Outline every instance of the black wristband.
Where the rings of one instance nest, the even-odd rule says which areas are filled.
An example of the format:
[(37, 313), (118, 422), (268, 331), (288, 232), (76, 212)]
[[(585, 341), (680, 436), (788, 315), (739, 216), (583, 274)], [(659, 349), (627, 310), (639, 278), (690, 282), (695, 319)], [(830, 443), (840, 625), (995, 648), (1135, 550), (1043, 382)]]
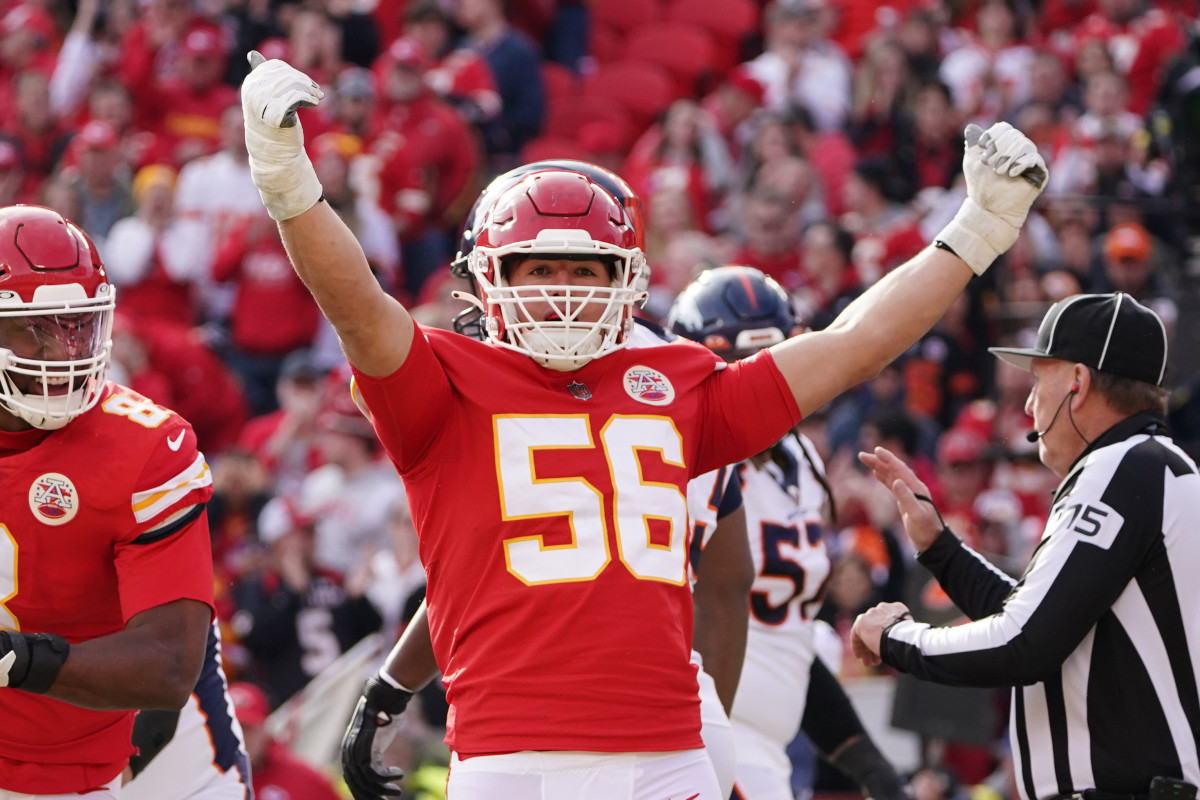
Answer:
[(15, 660), (8, 672), (8, 687), (41, 694), (50, 689), (69, 654), (69, 644), (62, 636), (47, 633), (29, 634), (3, 630), (0, 634), (0, 654), (15, 653)]
[(957, 252), (945, 242), (942, 240), (938, 239), (933, 242), (935, 248), (943, 250), (961, 258)]
[(880, 633), (880, 658), (883, 659), (883, 648), (886, 648), (888, 641), (888, 635), (894, 627), (904, 621), (912, 619), (912, 614), (906, 612), (901, 614), (887, 624), (883, 626), (883, 629)]

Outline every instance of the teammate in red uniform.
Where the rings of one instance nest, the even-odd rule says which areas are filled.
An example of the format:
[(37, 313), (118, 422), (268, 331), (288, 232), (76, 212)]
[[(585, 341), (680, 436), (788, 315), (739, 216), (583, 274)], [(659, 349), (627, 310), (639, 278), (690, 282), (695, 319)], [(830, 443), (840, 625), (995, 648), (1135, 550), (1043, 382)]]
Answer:
[[(733, 790), (735, 759), (732, 729), (728, 715), (738, 685), (747, 636), (750, 590), (754, 571), (738, 485), (729, 469), (721, 468), (693, 478), (687, 488), (688, 512), (693, 533), (689, 552), (693, 575), (693, 663), (704, 663), (697, 673), (700, 689), (701, 734), (724, 798)], [(620, 177), (597, 165), (571, 159), (532, 162), (500, 175), (488, 185), (466, 217), (458, 254), (450, 269), (453, 275), (474, 281), (466, 264), (489, 213), (499, 196), (533, 172), (568, 172), (581, 174), (616, 198), (626, 212), (640, 247), (644, 229), (640, 200)], [(401, 778), (400, 769), (385, 767), (373, 753), (393, 729), (386, 726), (378, 744), (375, 737), (376, 728), (363, 727), (366, 699), (362, 699), (363, 716), (356, 714), (343, 740), (342, 763), (346, 786), (357, 800), (372, 800), (392, 781)], [(420, 690), (439, 675), (430, 637), (426, 607), (423, 602), (404, 628), (402, 636), (385, 661), (383, 669), (405, 686)], [(675, 338), (653, 323), (638, 318), (629, 346), (656, 346)], [(455, 318), (455, 330), (484, 341), (482, 309), (472, 308)], [(695, 571), (701, 548), (708, 554), (703, 574)]]
[(211, 559), (204, 505), (211, 492), (210, 473), (187, 421), (128, 389), (106, 381), (114, 297), (96, 249), (81, 230), (50, 209), (32, 206), (0, 207), (0, 534), (0, 763), (0, 797), (120, 797), (120, 774), (130, 759), (134, 708), (177, 709), (183, 706), (199, 677), (213, 610)]
[[(293, 264), (337, 331), (381, 440), (404, 478), (428, 578), (428, 617), (435, 654), (448, 688), (449, 796), (462, 800), (530, 797), (718, 800), (720, 790), (702, 746), (696, 668), (690, 663), (691, 601), (687, 578), (688, 525), (685, 492), (688, 478), (760, 452), (812, 410), (878, 371), (932, 326), (970, 279), (1013, 243), (1042, 182), (1019, 178), (1029, 168), (1045, 169), (1032, 143), (1007, 124), (969, 131), (964, 168), (970, 198), (932, 246), (863, 294), (825, 331), (790, 340), (730, 366), (696, 343), (629, 348), (633, 309), (642, 295), (645, 261), (625, 212), (615, 198), (586, 178), (572, 173), (536, 172), (500, 195), (468, 261), (482, 294), (487, 342), (418, 327), (406, 309), (379, 288), (353, 235), (321, 199), (321, 187), (307, 158), (294, 110), (323, 96), (315, 82), (285, 63), (254, 54), (242, 95), (252, 173), (269, 214), (278, 221)], [(404, 689), (392, 675), (370, 678), (354, 721), (362, 729), (390, 720)]]

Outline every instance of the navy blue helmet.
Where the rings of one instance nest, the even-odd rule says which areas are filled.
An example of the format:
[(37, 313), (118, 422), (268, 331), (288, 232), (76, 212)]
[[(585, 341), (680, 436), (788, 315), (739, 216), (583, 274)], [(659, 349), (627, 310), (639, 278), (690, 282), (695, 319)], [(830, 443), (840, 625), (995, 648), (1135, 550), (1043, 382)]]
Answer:
[(761, 349), (783, 341), (801, 330), (791, 297), (776, 281), (756, 268), (744, 266), (724, 266), (704, 271), (679, 294), (668, 315), (667, 328), (678, 335), (703, 344), (727, 362), (752, 355)]

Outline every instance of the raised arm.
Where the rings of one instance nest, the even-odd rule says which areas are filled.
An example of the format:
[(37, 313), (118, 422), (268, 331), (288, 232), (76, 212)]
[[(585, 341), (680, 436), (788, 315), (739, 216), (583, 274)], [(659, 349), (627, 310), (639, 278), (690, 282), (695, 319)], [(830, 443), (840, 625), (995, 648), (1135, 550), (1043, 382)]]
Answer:
[(404, 363), (412, 343), (415, 327), (407, 310), (380, 287), (354, 234), (324, 200), (321, 187), (303, 146), (303, 132), (297, 116), (297, 108), (315, 106), (324, 95), (314, 81), (281, 60), (265, 60), (256, 52), (250, 52), (251, 71), (242, 85), (242, 106), (252, 175), (269, 215), (279, 223), (282, 239), (294, 268), (337, 333), (349, 362), (367, 375), (381, 377), (392, 373)]
[(973, 272), (953, 253), (931, 246), (885, 276), (844, 310), (830, 326), (822, 331), (792, 338), (771, 348), (775, 362), (785, 377), (802, 414), (806, 417), (847, 390), (872, 377), (906, 350), (934, 325), (967, 283)]
[(376, 377), (388, 376), (403, 364), (408, 354), (415, 331), (414, 323), (407, 309), (384, 291), (369, 268), (366, 258), (355, 236), (326, 202), (321, 201), (296, 217), (279, 222), (282, 239), (294, 268), (311, 293), (336, 332), (349, 362), (364, 373)]
[(844, 310), (829, 328), (821, 332), (793, 338), (771, 348), (774, 359), (787, 381), (802, 414), (808, 415), (844, 391), (873, 376), (913, 344), (938, 321), (974, 274), (981, 274), (1015, 242), (1029, 210), (1045, 183), (1047, 170), (1033, 143), (1007, 123), (997, 123), (983, 133), (975, 124), (967, 127), (964, 166), (968, 197), (953, 220), (935, 237), (946, 249), (930, 246), (879, 281)]

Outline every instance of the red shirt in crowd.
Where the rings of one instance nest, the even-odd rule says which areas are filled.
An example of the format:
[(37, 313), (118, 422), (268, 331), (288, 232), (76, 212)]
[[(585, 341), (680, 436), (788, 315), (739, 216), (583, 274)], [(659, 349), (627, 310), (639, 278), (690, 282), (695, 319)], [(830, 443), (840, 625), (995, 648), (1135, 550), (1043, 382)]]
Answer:
[(63, 126), (53, 121), (44, 129), (32, 130), (22, 126), (18, 115), (12, 112), (12, 106), (6, 106), (6, 120), (0, 124), (0, 133), (14, 142), (20, 151), (24, 176), (18, 193), (23, 197), (36, 198), (43, 183), (54, 171), (66, 150), (72, 134)]
[(238, 383), (221, 360), (199, 337), (196, 329), (173, 321), (151, 318), (135, 318), (122, 314), (118, 318), (124, 318), (146, 352), (146, 362), (142, 370), (130, 376), (131, 385), (157, 403), (174, 408), (191, 423), (202, 448), (208, 453), (217, 453), (232, 445), (248, 415), (247, 406)]
[(694, 220), (701, 230), (709, 231), (707, 221), (713, 206), (713, 199), (708, 192), (703, 165), (698, 160), (686, 161), (663, 155), (662, 151), (664, 136), (661, 126), (652, 128), (640, 137), (622, 166), (621, 174), (637, 194), (646, 202), (664, 185), (682, 185), (688, 198)]
[(454, 102), (464, 101), (477, 108), (484, 119), (494, 118), (500, 111), (502, 103), (490, 68), (485, 60), (476, 52), (466, 49), (453, 49), (424, 72), (425, 83), (439, 96)]
[(244, 352), (261, 355), (285, 355), (294, 350), (311, 345), (317, 330), (320, 312), (310, 293), (294, 272), (276, 228), (265, 216), (242, 223), (229, 233), (219, 249), (213, 264), (212, 277), (215, 282), (237, 281), (237, 291), (231, 316), (233, 344)]
[(880, 277), (921, 251), (927, 243), (915, 218), (906, 217), (878, 230), (865, 231), (856, 236), (852, 258), (855, 267), (868, 283), (872, 283)]
[(771, 277), (790, 290), (798, 288), (805, 282), (801, 260), (801, 251), (799, 246), (789, 247), (779, 254), (763, 254), (744, 243), (733, 256), (731, 263), (754, 267)]
[[(240, 102), (238, 90), (221, 82), (201, 90), (196, 90), (177, 80), (163, 84), (155, 101), (157, 125), (151, 128), (161, 139), (160, 147), (171, 155), (177, 166), (193, 157), (210, 154), (218, 150), (221, 142), (221, 128), (220, 119), (225, 109)], [(184, 151), (180, 149), (184, 144), (188, 147), (186, 159), (181, 155)]]
[[(401, 238), (410, 239), (454, 214), (453, 209), (464, 206), (474, 188), (475, 175), (481, 160), (479, 143), (471, 128), (451, 105), (427, 92), (407, 103), (393, 105), (384, 118), (384, 132), (375, 141), (371, 149), (382, 160), (380, 205), (402, 224)], [(427, 199), (427, 207), (423, 209), (409, 198), (416, 196), (402, 193), (423, 191)]]
[(121, 311), (142, 319), (156, 319), (177, 324), (192, 324), (196, 321), (193, 283), (174, 280), (163, 265), (159, 248), (163, 246), (161, 242), (155, 244), (149, 265), (143, 277), (137, 283), (120, 285), (120, 295)]
[(325, 775), (298, 758), (279, 742), (271, 742), (263, 758), (252, 766), (252, 784), (255, 796), (267, 800), (341, 800), (340, 796), (334, 789)]
[(1076, 50), (1089, 39), (1100, 39), (1105, 42), (1119, 72), (1125, 76), (1128, 84), (1128, 110), (1139, 115), (1146, 113), (1157, 94), (1163, 70), (1166, 64), (1186, 46), (1187, 38), (1180, 22), (1160, 8), (1153, 8), (1124, 23), (1117, 23), (1098, 13), (1090, 15), (1076, 30), (1074, 44)]

